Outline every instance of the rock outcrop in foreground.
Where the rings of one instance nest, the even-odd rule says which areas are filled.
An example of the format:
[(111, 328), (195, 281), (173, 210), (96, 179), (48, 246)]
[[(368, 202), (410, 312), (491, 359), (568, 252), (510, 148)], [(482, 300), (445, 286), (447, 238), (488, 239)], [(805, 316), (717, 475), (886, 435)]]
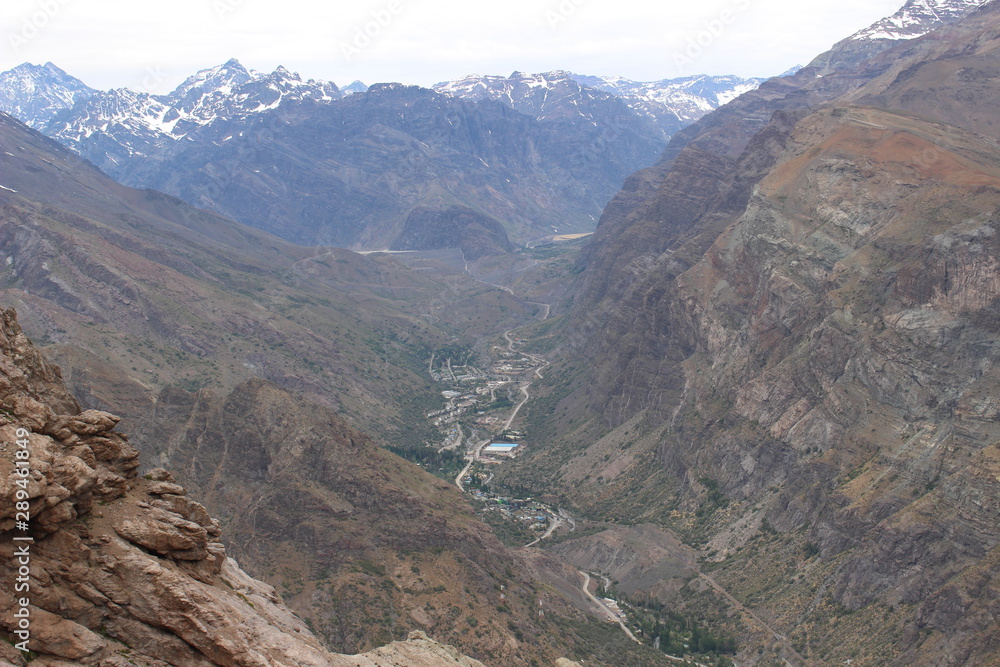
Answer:
[[(482, 665), (418, 633), (361, 656), (329, 654), (300, 620), (289, 611), (271, 587), (251, 578), (224, 552), (219, 524), (163, 469), (140, 478), (138, 453), (124, 436), (113, 431), (119, 418), (96, 410), (83, 411), (64, 386), (58, 368), (47, 363), (20, 330), (13, 310), (0, 313), (0, 624), (14, 644), (22, 640), (15, 631), (28, 624), (30, 655), (0, 642), (0, 667), (27, 664), (48, 666), (87, 665), (114, 667), (132, 665), (197, 667), (215, 665), (258, 667), (295, 666)], [(30, 475), (19, 474), (18, 460), (18, 451), (29, 452)], [(17, 511), (26, 511), (30, 518), (27, 531)], [(27, 560), (30, 577), (17, 571)], [(20, 622), (26, 608), (29, 622)]]

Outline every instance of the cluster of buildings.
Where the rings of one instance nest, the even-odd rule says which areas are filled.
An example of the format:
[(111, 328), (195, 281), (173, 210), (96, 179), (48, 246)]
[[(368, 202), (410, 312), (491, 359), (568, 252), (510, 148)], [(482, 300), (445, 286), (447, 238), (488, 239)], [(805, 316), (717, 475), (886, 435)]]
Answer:
[(459, 392), (449, 390), (442, 393), (448, 401), (447, 405), (441, 409), (427, 413), (426, 418), (433, 420), (433, 424), (439, 427), (456, 421), (470, 409), (480, 402), (480, 398), (474, 394), (463, 394)]
[(500, 380), (496, 379), (487, 380), (485, 384), (478, 386), (475, 390), (477, 394), (484, 395), (489, 394), (494, 395), (496, 390), (501, 388), (511, 383), (513, 380), (505, 379)]
[(505, 455), (513, 457), (516, 450), (521, 446), (517, 443), (503, 442), (496, 442), (487, 446), (482, 452), (486, 454), (494, 454)]
[(602, 597), (601, 600), (608, 609), (617, 617), (618, 621), (625, 623), (629, 622), (626, 614), (622, 609), (618, 601), (606, 597)]
[(533, 370), (538, 366), (537, 362), (527, 357), (522, 357), (517, 359), (504, 359), (494, 362), (492, 370), (495, 375), (506, 376), (520, 376)]
[[(432, 376), (437, 380), (450, 384), (449, 389), (440, 392), (446, 401), (444, 408), (426, 413), (426, 417), (436, 427), (449, 430), (442, 448), (452, 447), (461, 436), (460, 423), (484, 427), (487, 432), (496, 432), (506, 418), (488, 406), (497, 398), (497, 391), (516, 383), (516, 375), (531, 371), (537, 365), (531, 359), (514, 352), (504, 350), (499, 354), (502, 358), (491, 365), (491, 374), (487, 374), (472, 366), (452, 366), (449, 359), (447, 364), (431, 369)], [(480, 463), (500, 464), (520, 454), (525, 435), (522, 431), (508, 430), (494, 437), (495, 441), (481, 451)], [(475, 381), (475, 387), (466, 386), (469, 381)]]
[(545, 530), (551, 517), (551, 511), (546, 505), (530, 498), (522, 499), (500, 496), (493, 493), (478, 490), (473, 492), (474, 497), (486, 503), (485, 511), (499, 512), (520, 523), (526, 524), (529, 529), (539, 531)]

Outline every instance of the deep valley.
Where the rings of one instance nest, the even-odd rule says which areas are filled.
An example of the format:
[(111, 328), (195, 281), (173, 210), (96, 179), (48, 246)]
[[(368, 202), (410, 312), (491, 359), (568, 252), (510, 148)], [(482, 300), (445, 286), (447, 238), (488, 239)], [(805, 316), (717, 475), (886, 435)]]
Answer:
[[(0, 666), (406, 665), (411, 666), (989, 667), (1000, 664), (1000, 279), (1000, 1), (910, 0), (895, 13), (779, 78), (688, 77), (647, 83), (564, 72), (467, 77), (428, 88), (391, 83), (342, 88), (279, 69), (263, 75), (234, 60), (193, 75), (170, 94), (93, 89), (53, 65), (24, 65), (1, 74), (0, 159), (0, 548), (0, 624), (14, 634), (19, 604), (35, 614), (31, 652), (0, 642)], [(18, 543), (31, 542), (30, 605), (13, 593)]]

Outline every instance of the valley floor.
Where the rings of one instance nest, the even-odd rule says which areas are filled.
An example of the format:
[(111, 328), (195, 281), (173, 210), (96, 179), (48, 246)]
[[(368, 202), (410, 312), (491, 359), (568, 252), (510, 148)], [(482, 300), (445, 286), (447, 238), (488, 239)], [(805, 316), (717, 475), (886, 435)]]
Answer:
[[(460, 453), (465, 464), (454, 477), (454, 485), (469, 496), (481, 516), (501, 532), (510, 546), (525, 548), (542, 548), (557, 534), (562, 546), (572, 541), (579, 525), (588, 524), (588, 534), (595, 530), (608, 531), (621, 527), (606, 523), (595, 524), (577, 519), (542, 493), (535, 497), (526, 497), (492, 486), (496, 473), (525, 452), (530, 435), (514, 428), (521, 410), (533, 399), (530, 390), (533, 383), (544, 378), (543, 371), (550, 363), (544, 356), (522, 350), (531, 336), (521, 326), (488, 337), (481, 347), (485, 349), (478, 366), (469, 361), (470, 350), (464, 360), (434, 354), (428, 362), (428, 371), (445, 399), (444, 407), (426, 414), (429, 422), (441, 431), (441, 441), (425, 446), (429, 451)], [(635, 622), (635, 613), (627, 602), (618, 600), (608, 573), (583, 567), (567, 559), (563, 563), (579, 575), (579, 592), (584, 608), (603, 621), (618, 625), (628, 638), (639, 644), (660, 645), (656, 638), (645, 638)], [(733, 614), (743, 618), (779, 642), (787, 656), (783, 663), (795, 667), (808, 664), (788, 643), (786, 638), (770, 627), (692, 561), (691, 577), (703, 580)], [(691, 656), (684, 657), (665, 654), (665, 659), (708, 667)], [(544, 307), (538, 320), (547, 320), (551, 312), (551, 305), (538, 303)], [(666, 529), (658, 528), (679, 544), (680, 540)], [(547, 555), (563, 559), (559, 552), (546, 550)], [(503, 285), (493, 285), (516, 295)], [(510, 451), (496, 445), (514, 446)], [(714, 661), (710, 664), (739, 664)], [(595, 578), (603, 581), (593, 587)]]

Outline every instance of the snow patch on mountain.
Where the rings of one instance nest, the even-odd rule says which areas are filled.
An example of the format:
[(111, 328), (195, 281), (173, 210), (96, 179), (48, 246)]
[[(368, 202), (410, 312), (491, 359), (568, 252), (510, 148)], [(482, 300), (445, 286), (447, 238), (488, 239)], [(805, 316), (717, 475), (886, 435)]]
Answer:
[(638, 82), (619, 76), (603, 76), (599, 77), (574, 75), (577, 81), (589, 86), (612, 93), (623, 100), (636, 111), (658, 119), (665, 115), (682, 122), (693, 122), (709, 112), (758, 87), (764, 79), (732, 76), (716, 76), (702, 75), (648, 82)]
[(557, 70), (550, 72), (531, 74), (516, 71), (506, 77), (498, 75), (470, 75), (454, 81), (435, 84), (432, 89), (441, 94), (472, 101), (492, 100), (501, 102), (520, 112), (540, 120), (553, 120), (580, 119), (594, 123), (592, 115), (596, 105), (618, 104), (613, 95), (578, 83), (570, 72)]

